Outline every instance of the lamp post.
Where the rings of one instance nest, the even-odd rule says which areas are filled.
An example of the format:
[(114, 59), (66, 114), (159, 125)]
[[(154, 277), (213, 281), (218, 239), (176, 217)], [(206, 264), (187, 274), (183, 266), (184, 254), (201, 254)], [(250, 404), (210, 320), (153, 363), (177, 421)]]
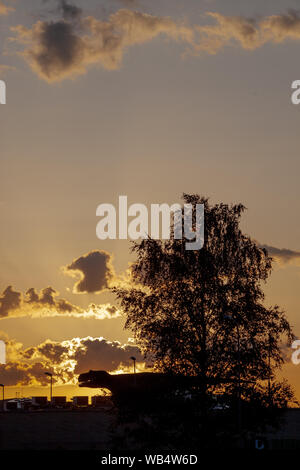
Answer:
[(136, 357), (132, 356), (131, 355), (130, 359), (133, 360), (133, 364), (134, 378), (134, 385), (136, 385)]
[(270, 406), (272, 404), (271, 389), (271, 350), (273, 339), (270, 333), (268, 335), (268, 375), (268, 394), (269, 402)]
[(0, 388), (1, 386), (3, 390), (2, 399), (2, 409), (4, 412), (4, 388), (5, 388), (4, 384), (0, 384)]
[(133, 356), (131, 356), (130, 359), (133, 360), (133, 365), (134, 375), (136, 372), (136, 358)]
[(237, 422), (238, 432), (242, 431), (241, 430), (241, 368), (240, 347), (240, 337), (239, 324), (237, 320), (237, 318), (230, 314), (226, 314), (223, 318), (228, 319), (234, 322), (236, 326), (237, 336), (237, 351), (238, 381), (238, 399), (237, 418)]
[(45, 371), (45, 375), (49, 376), (50, 378), (50, 405), (52, 402), (52, 377), (53, 377), (52, 373), (46, 372)]

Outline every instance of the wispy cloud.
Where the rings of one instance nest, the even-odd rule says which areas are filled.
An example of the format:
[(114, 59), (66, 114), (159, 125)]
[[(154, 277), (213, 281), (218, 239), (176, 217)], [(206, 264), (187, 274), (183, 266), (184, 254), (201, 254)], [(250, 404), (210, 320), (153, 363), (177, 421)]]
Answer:
[(49, 82), (59, 81), (68, 78), (72, 78), (80, 74), (86, 73), (89, 66), (98, 64), (109, 70), (118, 69), (121, 65), (124, 53), (128, 47), (149, 42), (158, 36), (163, 35), (177, 41), (193, 44), (194, 30), (182, 23), (177, 23), (168, 17), (159, 17), (126, 9), (122, 9), (109, 16), (108, 21), (99, 20), (91, 16), (82, 18), (80, 23), (63, 19), (56, 21), (39, 21), (33, 25), (31, 29), (20, 25), (11, 29), (16, 33), (16, 40), (25, 46), (22, 55), (36, 73), (42, 78)]
[(63, 18), (66, 20), (75, 20), (81, 17), (82, 13), (82, 9), (76, 6), (69, 3), (65, 0), (60, 0), (59, 3), (59, 8), (61, 9)]
[(12, 28), (16, 35), (14, 40), (23, 45), (24, 49), (21, 54), (35, 72), (43, 79), (49, 82), (59, 81), (86, 73), (89, 67), (93, 65), (100, 65), (106, 69), (113, 70), (120, 68), (124, 54), (129, 47), (149, 42), (160, 36), (183, 44), (189, 53), (197, 55), (202, 53), (215, 54), (227, 47), (237, 46), (247, 50), (254, 50), (268, 43), (278, 44), (289, 40), (300, 41), (300, 12), (292, 10), (284, 14), (267, 16), (263, 18), (247, 18), (240, 16), (226, 16), (216, 12), (206, 12), (207, 24), (191, 25), (184, 21), (176, 21), (169, 17), (156, 16), (126, 9), (121, 9), (110, 15), (107, 20), (101, 20), (91, 16), (84, 17), (81, 9), (66, 2), (60, 1), (60, 7), (62, 19), (53, 21), (39, 21), (30, 28), (19, 25)]
[(294, 264), (292, 265), (300, 266), (300, 252), (284, 248), (282, 249), (267, 245), (260, 245), (261, 248), (265, 248), (270, 256), (274, 259), (274, 261), (281, 265)]
[(271, 43), (275, 44), (290, 40), (298, 41), (300, 38), (300, 12), (291, 10), (284, 14), (274, 15), (259, 19), (251, 18), (247, 18), (240, 16), (225, 16), (216, 12), (209, 12), (205, 15), (215, 21), (213, 25), (196, 26), (196, 29), (199, 33), (201, 39), (195, 45), (195, 51), (204, 51), (211, 54), (215, 54), (226, 46), (239, 46), (247, 50), (254, 50), (262, 46), (267, 43)]
[[(16, 70), (16, 67), (8, 65), (2, 64), (0, 64), (0, 73), (2, 78), (7, 72), (11, 71)], [(0, 204), (1, 206), (1, 202)]]
[(14, 11), (16, 10), (12, 7), (8, 6), (4, 4), (0, 1), (0, 15), (6, 15)]

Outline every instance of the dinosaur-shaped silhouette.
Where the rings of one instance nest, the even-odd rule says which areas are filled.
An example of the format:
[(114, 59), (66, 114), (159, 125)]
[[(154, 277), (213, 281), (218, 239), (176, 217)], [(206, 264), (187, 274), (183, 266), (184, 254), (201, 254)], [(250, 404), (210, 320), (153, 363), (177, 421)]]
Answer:
[(159, 392), (167, 391), (168, 389), (175, 390), (179, 388), (189, 388), (197, 384), (197, 378), (180, 375), (170, 375), (162, 373), (156, 373), (148, 372), (132, 374), (127, 374), (111, 375), (105, 371), (91, 371), (79, 375), (79, 387), (101, 388), (105, 388), (111, 391), (113, 395), (136, 389), (140, 392), (148, 392), (152, 393), (156, 391)]

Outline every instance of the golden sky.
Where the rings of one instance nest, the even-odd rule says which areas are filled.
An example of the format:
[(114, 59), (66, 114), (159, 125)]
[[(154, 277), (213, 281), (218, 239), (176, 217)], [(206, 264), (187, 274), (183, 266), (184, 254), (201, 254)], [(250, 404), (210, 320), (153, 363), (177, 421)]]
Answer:
[[(274, 271), (265, 289), (267, 304), (278, 304), (285, 309), (296, 334), (300, 335), (299, 308), (300, 240), (299, 155), (299, 108), (291, 104), (291, 83), (299, 78), (300, 17), (298, 0), (247, 1), (243, 0), (70, 0), (4, 0), (0, 2), (1, 44), (0, 76), (7, 84), (7, 104), (0, 108), (1, 130), (1, 165), (0, 212), (1, 218), (0, 331), (8, 346), (8, 366), (0, 366), (0, 377), (10, 388), (7, 393), (37, 394), (31, 387), (46, 386), (45, 369), (55, 372), (59, 394), (74, 394), (75, 374), (91, 369), (116, 370), (131, 367), (130, 356), (138, 354), (128, 331), (123, 331), (123, 319), (108, 288), (111, 282), (122, 279), (131, 259), (128, 241), (101, 241), (96, 238), (96, 206), (105, 202), (117, 205), (119, 195), (126, 194), (130, 203), (179, 203), (182, 192), (202, 194), (211, 198), (211, 202), (243, 203), (248, 209), (243, 218), (243, 229), (261, 244), (268, 246), (275, 259)], [(289, 362), (284, 371), (300, 397), (299, 369)]]

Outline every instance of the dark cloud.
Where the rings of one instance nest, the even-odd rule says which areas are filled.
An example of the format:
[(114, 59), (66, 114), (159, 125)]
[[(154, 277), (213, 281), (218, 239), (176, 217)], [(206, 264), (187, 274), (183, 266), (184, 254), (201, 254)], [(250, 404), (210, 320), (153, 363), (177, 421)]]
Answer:
[(285, 264), (294, 264), (299, 266), (300, 264), (300, 252), (291, 250), (289, 249), (284, 249), (286, 248), (280, 249), (272, 246), (266, 245), (260, 245), (260, 247), (266, 249), (268, 253), (274, 260), (280, 264), (284, 265)]
[(300, 12), (296, 10), (290, 9), (287, 13), (279, 15), (272, 15), (262, 20), (260, 24), (261, 28), (264, 33), (266, 40), (270, 40), (274, 42), (280, 42), (284, 41), (289, 38), (294, 39), (300, 39)]
[(57, 311), (63, 314), (64, 313), (70, 313), (79, 312), (79, 313), (83, 311), (82, 309), (72, 304), (68, 301), (64, 299), (58, 299), (56, 303), (56, 307)]
[(75, 20), (81, 17), (82, 13), (82, 9), (74, 5), (70, 4), (66, 1), (64, 0), (60, 0), (60, 5), (59, 5), (62, 12), (63, 18), (66, 20)]
[(37, 346), (30, 347), (23, 350), (18, 344), (18, 350), (13, 359), (5, 365), (0, 365), (0, 375), (2, 380), (8, 385), (32, 385), (36, 384), (43, 385), (47, 384), (48, 380), (44, 373), (46, 371), (53, 373), (54, 381), (60, 384), (73, 383), (77, 383), (77, 375), (91, 369), (112, 371), (132, 369), (132, 363), (131, 356), (136, 356), (138, 368), (144, 366), (144, 360), (139, 349), (135, 346), (131, 344), (122, 344), (116, 341), (112, 342), (100, 337), (98, 338), (86, 337), (88, 338), (75, 338), (61, 342), (62, 343), (48, 340)]
[(26, 316), (35, 318), (40, 317), (69, 316), (69, 317), (95, 319), (99, 320), (116, 318), (121, 316), (120, 310), (116, 307), (108, 303), (104, 304), (99, 304), (91, 303), (85, 308), (77, 306), (62, 298), (57, 298), (60, 293), (50, 286), (43, 289), (39, 292), (34, 288), (29, 288), (24, 295), (20, 292), (14, 291), (12, 286), (8, 286), (0, 297), (0, 318), (15, 317), (24, 317)]
[[(64, 20), (69, 21), (75, 21), (81, 17), (82, 13), (82, 8), (79, 7), (72, 3), (73, 4), (70, 3), (66, 0), (56, 0), (57, 7), (56, 10), (49, 11), (49, 13), (55, 13), (57, 12), (61, 15)], [(47, 4), (50, 3), (50, 0), (43, 0), (43, 3)]]
[(107, 311), (112, 315), (115, 315), (117, 313), (118, 309), (114, 306), (109, 306), (111, 307), (107, 307)]
[(113, 268), (111, 262), (111, 255), (105, 251), (99, 250), (95, 250), (72, 261), (72, 263), (64, 268), (64, 272), (68, 273), (73, 276), (78, 273), (81, 278), (74, 286), (74, 292), (79, 293), (96, 293), (107, 289), (114, 276)]
[[(238, 46), (247, 50), (254, 50), (269, 42), (275, 44), (289, 40), (300, 41), (300, 13), (296, 11), (290, 11), (285, 14), (268, 16), (263, 18), (256, 19), (239, 16), (226, 16), (216, 12), (207, 12), (206, 16), (208, 20), (207, 24), (197, 25), (189, 25), (184, 21), (175, 21), (168, 17), (156, 16), (127, 9), (121, 9), (113, 14), (105, 21), (91, 16), (83, 17), (80, 9), (73, 5), (60, 1), (60, 7), (62, 19), (58, 21), (39, 21), (33, 25), (31, 29), (20, 25), (11, 29), (17, 34), (15, 40), (24, 45), (25, 49), (22, 54), (35, 72), (43, 79), (49, 82), (53, 82), (75, 77), (80, 74), (86, 73), (90, 66), (98, 64), (109, 70), (118, 69), (121, 65), (124, 54), (129, 47), (151, 41), (161, 35), (172, 40), (186, 45), (189, 53), (196, 55), (205, 52), (209, 54), (215, 54), (228, 46)], [(133, 0), (121, 0), (129, 6), (134, 4)]]
[(6, 317), (12, 312), (13, 312), (19, 308), (21, 304), (21, 293), (13, 290), (12, 286), (8, 286), (3, 292), (1, 296), (0, 297), (0, 318), (2, 317)]
[(64, 299), (55, 299), (60, 294), (56, 290), (49, 286), (41, 290), (42, 291), (38, 294), (36, 290), (33, 288), (28, 289), (26, 293), (25, 303), (37, 306), (45, 306), (56, 309), (60, 313), (82, 312), (82, 309), (76, 306), (71, 304), (71, 303)]
[(51, 287), (47, 287), (43, 289), (42, 289), (38, 302), (43, 305), (55, 306), (55, 301), (54, 297), (59, 294)]
[(67, 74), (70, 69), (76, 69), (77, 64), (79, 68), (83, 58), (82, 40), (73, 31), (73, 26), (67, 22), (59, 21), (60, 22), (39, 23), (34, 35), (38, 37), (39, 45), (37, 49), (28, 52), (33, 65), (44, 74), (45, 77), (50, 77), (54, 80), (62, 74)]
[(30, 30), (22, 25), (11, 28), (17, 35), (16, 40), (25, 46), (23, 55), (33, 69), (42, 78), (49, 82), (53, 82), (73, 77), (86, 72), (88, 67), (93, 64), (101, 64), (104, 68), (112, 70), (120, 67), (125, 50), (135, 44), (140, 44), (150, 41), (159, 35), (164, 34), (168, 37), (186, 42), (192, 43), (193, 31), (189, 28), (175, 22), (167, 17), (158, 17), (130, 10), (122, 9), (110, 16), (108, 21), (99, 20), (91, 16), (80, 19), (79, 23), (64, 19), (57, 21), (37, 21)]
[(45, 375), (45, 370), (49, 370), (51, 373), (55, 371), (53, 369), (49, 369), (47, 365), (43, 363), (37, 362), (33, 364), (28, 364), (20, 362), (10, 362), (4, 365), (0, 365), (0, 372), (1, 380), (6, 386), (27, 385), (46, 385), (49, 381)]
[(28, 303), (38, 303), (39, 301), (39, 296), (34, 288), (29, 288), (26, 293), (27, 299), (28, 300), (24, 300)]
[(62, 362), (63, 358), (66, 358), (69, 352), (69, 347), (58, 342), (53, 342), (48, 340), (36, 347), (32, 347), (28, 348), (21, 352), (22, 357), (26, 360), (29, 360), (41, 357), (45, 360), (49, 360), (53, 364), (58, 364)]
[(74, 370), (76, 375), (91, 369), (100, 370), (113, 371), (125, 366), (126, 368), (132, 364), (131, 356), (135, 356), (138, 362), (142, 361), (143, 359), (139, 349), (135, 346), (129, 345), (123, 345), (117, 341), (113, 342), (108, 341), (103, 338), (87, 338), (81, 340), (81, 347), (77, 348), (73, 358), (76, 360), (76, 366)]
[(61, 368), (66, 363), (73, 360), (74, 374), (78, 374), (91, 369), (113, 371), (117, 370), (123, 367), (128, 367), (132, 365), (131, 356), (135, 356), (138, 362), (143, 362), (143, 357), (138, 347), (130, 344), (122, 344), (117, 341), (111, 342), (101, 337), (97, 338), (88, 337), (86, 338), (74, 338), (71, 340), (67, 340), (61, 343), (57, 342), (53, 342), (49, 340), (35, 347), (28, 348), (21, 353), (23, 358), (27, 360), (38, 360), (44, 362), (49, 361), (54, 366), (60, 365)]

